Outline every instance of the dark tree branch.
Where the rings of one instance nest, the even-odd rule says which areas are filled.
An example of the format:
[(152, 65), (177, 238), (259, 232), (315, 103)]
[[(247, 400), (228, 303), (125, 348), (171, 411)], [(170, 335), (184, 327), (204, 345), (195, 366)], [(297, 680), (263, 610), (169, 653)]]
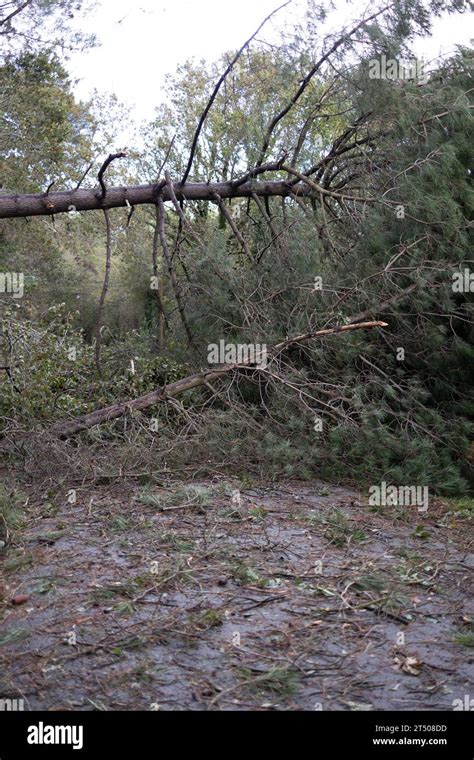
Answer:
[(159, 338), (158, 345), (161, 352), (164, 348), (164, 325), (169, 329), (169, 324), (164, 307), (163, 299), (164, 291), (163, 282), (164, 276), (162, 272), (160, 278), (158, 274), (158, 248), (160, 241), (160, 237), (158, 221), (156, 221), (155, 225), (152, 248), (152, 255), (153, 275), (155, 279), (155, 284), (159, 280), (159, 288), (155, 289), (156, 297), (159, 309)]
[(173, 184), (170, 176), (168, 172), (165, 172), (166, 185), (170, 197), (183, 227), (187, 229), (199, 245), (202, 246), (203, 244), (198, 234), (194, 231), (192, 226), (185, 214), (176, 197), (174, 190)]
[(104, 209), (104, 214), (106, 225), (106, 250), (105, 271), (103, 284), (100, 298), (96, 316), (95, 335), (95, 362), (98, 373), (101, 374), (101, 366), (100, 359), (102, 318), (106, 296), (108, 291), (110, 278), (112, 247), (112, 232), (109, 211)]
[(271, 17), (289, 4), (291, 0), (288, 0), (269, 14), (263, 21), (258, 28), (240, 49), (229, 64), (224, 72), (221, 76), (216, 84), (209, 100), (199, 120), (192, 143), (188, 163), (182, 179), (182, 184), (185, 184), (191, 170), (199, 137), (203, 126), (209, 112), (216, 98), (221, 86), (244, 51)]
[(249, 170), (246, 174), (241, 177), (237, 179), (232, 181), (232, 186), (236, 189), (242, 185), (262, 174), (268, 172), (279, 171), (284, 161), (284, 157), (278, 161), (269, 163)]
[[(271, 216), (267, 212), (265, 205), (262, 201), (256, 194), (252, 194), (252, 197), (258, 208), (262, 216), (269, 228), (271, 233), (272, 239), (270, 245), (274, 244), (276, 252), (278, 253), (279, 249), (278, 239), (281, 233), (277, 231), (273, 223)], [(257, 258), (257, 263), (259, 263), (264, 251), (262, 251)]]
[(158, 176), (159, 178), (167, 162), (172, 149), (176, 138), (176, 134), (175, 134), (172, 139), (169, 145), (166, 153), (162, 163), (158, 172)]
[(92, 167), (93, 167), (93, 163), (92, 161), (84, 172), (80, 179), (75, 188), (75, 190), (78, 190)]
[(245, 240), (224, 203), (219, 195), (215, 193), (214, 197), (217, 203), (222, 214), (229, 225), (234, 235), (238, 241), (249, 261), (253, 262), (252, 256)]
[(127, 218), (126, 224), (126, 228), (129, 228), (131, 221), (135, 211), (135, 206), (130, 206), (129, 211)]
[(159, 197), (156, 204), (156, 222), (161, 245), (165, 262), (167, 266), (180, 317), (190, 345), (194, 345), (192, 333), (188, 324), (178, 282), (166, 239), (165, 228), (165, 209), (163, 199)]
[(25, 2), (17, 8), (10, 13), (9, 15), (2, 19), (0, 19), (0, 26), (3, 26), (7, 24), (27, 7), (31, 4), (32, 0), (25, 0)]
[(98, 173), (98, 180), (101, 187), (102, 195), (102, 199), (105, 199), (106, 193), (106, 188), (105, 183), (103, 179), (105, 173), (109, 165), (115, 160), (121, 158), (126, 157), (126, 154), (123, 152), (118, 152), (120, 153), (110, 154), (101, 167)]
[(291, 163), (294, 167), (297, 163), (297, 161), (300, 153), (303, 147), (309, 131), (314, 121), (317, 117), (318, 113), (325, 101), (329, 96), (336, 83), (335, 79), (324, 92), (321, 96), (316, 106), (306, 119), (302, 127), (291, 158)]

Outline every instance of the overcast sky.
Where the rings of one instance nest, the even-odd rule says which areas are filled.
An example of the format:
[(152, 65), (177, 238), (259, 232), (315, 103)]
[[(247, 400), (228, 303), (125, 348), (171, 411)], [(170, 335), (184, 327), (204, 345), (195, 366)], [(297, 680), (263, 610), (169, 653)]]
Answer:
[[(152, 117), (155, 108), (162, 100), (161, 89), (166, 73), (172, 73), (177, 65), (189, 57), (215, 59), (225, 51), (238, 48), (253, 33), (265, 16), (281, 4), (284, 0), (96, 0), (95, 10), (81, 22), (81, 28), (96, 33), (101, 47), (71, 57), (68, 67), (73, 77), (79, 79), (75, 90), (80, 98), (87, 99), (94, 87), (101, 91), (115, 93), (121, 101), (132, 107), (132, 116), (138, 122)], [(417, 54), (428, 60), (439, 54), (453, 50), (455, 43), (468, 44), (473, 30), (473, 15), (458, 14), (436, 22), (432, 39), (423, 41), (418, 46)], [(291, 5), (279, 13), (262, 34), (266, 39), (271, 39), (276, 27), (283, 27), (298, 10), (301, 0), (293, 0)], [(341, 11), (338, 15), (341, 24), (358, 17), (367, 6), (366, 0), (353, 0), (349, 3), (340, 0)]]

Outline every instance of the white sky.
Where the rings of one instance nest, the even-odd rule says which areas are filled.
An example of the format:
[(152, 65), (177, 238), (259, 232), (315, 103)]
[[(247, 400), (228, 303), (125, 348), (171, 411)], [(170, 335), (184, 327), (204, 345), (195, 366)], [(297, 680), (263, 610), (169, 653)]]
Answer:
[[(96, 33), (101, 47), (70, 56), (68, 68), (73, 78), (79, 80), (76, 86), (76, 95), (86, 100), (93, 90), (115, 93), (121, 101), (132, 108), (131, 116), (138, 123), (152, 117), (154, 110), (162, 100), (161, 88), (166, 73), (172, 73), (178, 64), (191, 57), (213, 60), (225, 51), (239, 48), (269, 13), (281, 4), (284, 0), (97, 0), (94, 11), (80, 23), (82, 30)], [(432, 40), (423, 40), (417, 47), (416, 53), (427, 61), (439, 54), (452, 51), (456, 43), (468, 44), (473, 34), (473, 16), (466, 13), (444, 18), (435, 23)], [(293, 4), (282, 10), (260, 35), (271, 39), (275, 26), (282, 27), (297, 12), (299, 0), (293, 0)], [(341, 25), (347, 22), (350, 17), (357, 18), (369, 5), (366, 0), (356, 0), (349, 3), (339, 0)]]

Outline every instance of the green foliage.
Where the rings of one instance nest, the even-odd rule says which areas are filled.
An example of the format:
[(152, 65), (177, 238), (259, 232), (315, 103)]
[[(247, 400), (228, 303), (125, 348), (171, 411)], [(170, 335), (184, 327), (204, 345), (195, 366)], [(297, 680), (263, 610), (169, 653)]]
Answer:
[(3, 0), (0, 10), (0, 37), (2, 41), (4, 55), (20, 47), (37, 50), (55, 48), (63, 52), (67, 49), (83, 49), (95, 45), (95, 39), (93, 35), (85, 35), (74, 28), (74, 19), (80, 13), (86, 13), (92, 9), (93, 5), (91, 0), (27, 0)]
[[(20, 192), (43, 192), (51, 181), (59, 183), (63, 177), (69, 182), (79, 179), (89, 150), (94, 124), (84, 105), (76, 103), (71, 92), (69, 76), (57, 57), (47, 50), (38, 53), (26, 52), (7, 58), (0, 67), (0, 85), (2, 109), (4, 116), (0, 124), (0, 169), (3, 187)], [(14, 146), (14, 162), (12, 158), (12, 146)]]
[(0, 555), (8, 541), (11, 541), (22, 528), (25, 522), (25, 498), (17, 489), (9, 488), (6, 485), (0, 484)]
[[(83, 333), (74, 326), (75, 314), (67, 314), (63, 303), (49, 309), (40, 321), (19, 320), (13, 312), (5, 313), (2, 325), (4, 334), (8, 335), (12, 349), (8, 358), (11, 368), (11, 378), (4, 372), (0, 377), (0, 416), (3, 432), (9, 429), (12, 419), (18, 424), (28, 427), (35, 423), (51, 423), (56, 420), (89, 412), (101, 405), (106, 405), (154, 390), (187, 374), (189, 370), (171, 358), (148, 355), (140, 356), (140, 348), (131, 335), (129, 347), (124, 343), (118, 355), (113, 346), (105, 346), (103, 352), (103, 377), (98, 377), (94, 365), (94, 350), (92, 345), (85, 342)], [(132, 372), (131, 358), (134, 362)]]

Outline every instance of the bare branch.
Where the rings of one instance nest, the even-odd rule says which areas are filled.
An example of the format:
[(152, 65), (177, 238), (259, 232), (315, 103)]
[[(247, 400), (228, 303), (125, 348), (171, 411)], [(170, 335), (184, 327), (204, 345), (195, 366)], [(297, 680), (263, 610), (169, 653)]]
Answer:
[(115, 154), (110, 154), (101, 167), (98, 173), (98, 180), (101, 187), (102, 193), (102, 199), (104, 199), (106, 195), (106, 187), (103, 178), (105, 172), (110, 164), (115, 160), (121, 158), (126, 157), (126, 155), (123, 151)]
[(158, 248), (160, 240), (159, 226), (156, 221), (154, 232), (152, 247), (152, 257), (153, 275), (155, 279), (155, 283), (159, 279), (159, 288), (154, 290), (159, 309), (159, 339), (158, 343), (160, 351), (164, 351), (164, 325), (169, 329), (169, 324), (164, 307), (163, 299), (164, 291), (164, 279), (163, 274), (159, 278), (158, 270)]
[(104, 209), (104, 214), (106, 225), (106, 252), (105, 271), (103, 284), (100, 298), (96, 316), (95, 333), (95, 362), (98, 373), (101, 374), (100, 352), (102, 336), (101, 330), (102, 326), (102, 318), (106, 296), (108, 291), (110, 277), (112, 248), (112, 232), (109, 211)]
[(217, 203), (222, 214), (231, 228), (235, 236), (245, 253), (249, 261), (253, 261), (252, 256), (245, 240), (224, 203), (223, 202), (221, 197), (215, 192), (214, 197)]
[(27, 7), (31, 4), (32, 0), (26, 0), (21, 5), (12, 11), (9, 15), (2, 19), (0, 19), (0, 26), (3, 26), (7, 24)]
[(165, 172), (166, 185), (169, 194), (179, 218), (183, 225), (190, 233), (194, 238), (199, 245), (203, 245), (201, 238), (199, 236), (194, 230), (191, 224), (186, 216), (177, 199), (169, 173)]
[(75, 190), (78, 190), (89, 172), (93, 165), (93, 163), (92, 161), (84, 172), (77, 184), (75, 188)]
[(216, 98), (221, 86), (233, 68), (235, 64), (241, 55), (267, 22), (271, 18), (278, 12), (289, 4), (291, 0), (288, 0), (269, 14), (263, 21), (258, 28), (239, 50), (229, 64), (224, 72), (221, 76), (216, 84), (209, 100), (201, 116), (193, 138), (188, 163), (182, 179), (182, 185), (186, 182), (192, 167), (193, 162), (197, 145), (202, 128), (209, 112)]
[(168, 269), (172, 286), (181, 320), (190, 344), (193, 345), (193, 337), (187, 321), (184, 306), (182, 300), (178, 282), (166, 239), (165, 230), (165, 209), (163, 199), (158, 197), (156, 205), (156, 222), (164, 258)]

